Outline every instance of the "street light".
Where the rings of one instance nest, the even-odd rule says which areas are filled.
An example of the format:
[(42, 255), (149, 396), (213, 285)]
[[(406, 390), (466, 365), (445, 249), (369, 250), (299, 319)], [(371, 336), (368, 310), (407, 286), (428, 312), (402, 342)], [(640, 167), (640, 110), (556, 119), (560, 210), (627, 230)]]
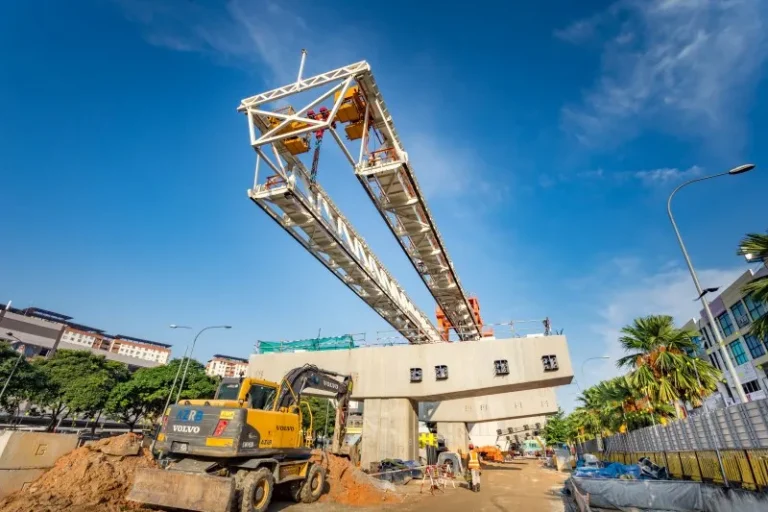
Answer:
[[(174, 380), (171, 387), (164, 407), (161, 413), (161, 419), (166, 414), (177, 382), (181, 373), (181, 369), (184, 365), (187, 354), (189, 348), (189, 344), (186, 345), (183, 356), (180, 361)], [(168, 325), (172, 329), (192, 329), (192, 327), (174, 324)], [(153, 453), (157, 439), (157, 434), (156, 432), (150, 448), (150, 452)]]
[[(189, 347), (189, 343), (185, 348), (184, 354), (180, 362), (171, 388), (164, 408), (163, 409), (162, 414), (164, 415), (168, 407), (179, 377), (181, 373), (181, 369), (187, 356), (187, 354)], [(173, 329), (192, 329), (192, 327), (173, 324), (168, 326)]]
[(18, 356), (10, 373), (6, 380), (4, 385), (0, 393), (0, 401), (2, 398), (10, 381), (14, 374), (20, 362), (24, 355), (25, 350), (25, 346), (23, 341), (17, 337), (11, 332), (7, 332), (6, 335), (16, 339), (17, 341), (21, 343), (21, 351)]
[[(584, 375), (584, 367), (586, 363), (592, 360), (607, 360), (611, 358), (608, 356), (598, 356), (596, 357), (592, 357), (585, 360), (582, 364), (580, 373), (583, 378)], [(582, 390), (580, 386), (576, 380), (575, 382), (576, 384), (579, 389), (579, 391), (583, 391)]]
[(746, 403), (747, 399), (738, 376), (723, 341), (708, 302), (705, 297), (705, 293), (701, 286), (673, 216), (671, 208), (671, 203), (674, 196), (679, 190), (688, 185), (698, 182), (729, 175), (737, 175), (750, 171), (755, 168), (755, 164), (746, 164), (734, 168), (726, 172), (694, 179), (688, 181), (675, 188), (668, 198), (667, 207), (668, 215), (678, 240), (680, 247), (703, 306), (717, 345), (719, 346), (722, 357), (734, 382), (739, 398), (742, 403)]
[(231, 326), (227, 325), (218, 325), (212, 326), (205, 327), (198, 332), (194, 339), (189, 351), (189, 355), (187, 358), (185, 367), (179, 387), (177, 395), (177, 403), (180, 399), (180, 394), (183, 388), (184, 383), (189, 367), (193, 352), (198, 338), (204, 331), (212, 329), (231, 329)]

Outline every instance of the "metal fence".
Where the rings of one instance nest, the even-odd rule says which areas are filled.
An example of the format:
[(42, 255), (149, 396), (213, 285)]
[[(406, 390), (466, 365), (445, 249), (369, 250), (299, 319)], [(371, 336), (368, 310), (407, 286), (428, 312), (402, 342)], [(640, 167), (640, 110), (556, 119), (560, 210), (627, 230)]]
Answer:
[(604, 459), (625, 463), (633, 463), (642, 457), (647, 457), (656, 463), (667, 467), (670, 475), (677, 478), (711, 482), (754, 490), (768, 490), (768, 400), (761, 400), (710, 411), (700, 410), (686, 419), (639, 429), (631, 432), (588, 441), (578, 446), (578, 452), (599, 455)]
[(625, 434), (619, 434), (602, 439), (603, 449), (598, 451), (597, 440), (592, 440), (596, 446), (590, 446), (594, 451), (615, 452), (660, 451), (684, 451), (726, 449), (747, 449), (768, 448), (768, 400), (761, 400), (710, 411), (699, 409), (698, 413), (686, 419), (639, 429)]

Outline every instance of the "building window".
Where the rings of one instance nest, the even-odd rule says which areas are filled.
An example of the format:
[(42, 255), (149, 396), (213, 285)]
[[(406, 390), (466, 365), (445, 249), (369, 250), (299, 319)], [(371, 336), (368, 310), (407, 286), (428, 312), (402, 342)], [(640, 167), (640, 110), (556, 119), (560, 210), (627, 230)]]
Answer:
[(766, 305), (762, 302), (754, 300), (750, 294), (743, 298), (746, 305), (750, 316), (753, 321), (756, 320), (763, 315), (766, 311)]
[(765, 354), (765, 350), (759, 340), (753, 335), (749, 334), (744, 336), (744, 339), (751, 354), (753, 359), (763, 356)]
[(735, 364), (738, 365), (744, 364), (748, 362), (748, 359), (741, 343), (739, 340), (737, 340), (730, 343), (729, 345), (731, 356)]
[(738, 327), (742, 328), (746, 326), (750, 323), (750, 319), (745, 308), (743, 303), (740, 300), (731, 307), (731, 311)]
[(686, 348), (686, 352), (689, 356), (694, 357), (702, 351), (702, 338), (698, 336), (692, 336), (691, 341), (695, 344), (695, 348), (687, 349)]
[(727, 311), (717, 317), (718, 322), (722, 330), (723, 336), (727, 337), (734, 333), (734, 329), (729, 315)]
[(760, 390), (759, 383), (757, 380), (755, 380), (745, 383), (742, 384), (742, 387), (745, 393), (747, 393), (747, 394), (756, 392)]
[(722, 371), (722, 369), (720, 366), (719, 361), (716, 354), (715, 355), (714, 353), (709, 355), (709, 358), (713, 366), (717, 368), (718, 370)]

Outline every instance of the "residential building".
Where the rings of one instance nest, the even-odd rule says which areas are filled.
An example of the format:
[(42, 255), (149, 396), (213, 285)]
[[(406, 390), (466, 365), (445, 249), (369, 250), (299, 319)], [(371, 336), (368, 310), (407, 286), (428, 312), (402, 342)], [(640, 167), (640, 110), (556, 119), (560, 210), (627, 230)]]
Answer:
[[(44, 356), (57, 347), (68, 322), (72, 318), (68, 316), (38, 308), (28, 308), (21, 310), (5, 305), (0, 307), (0, 339), (10, 341), (19, 340), (25, 344), (24, 352), (29, 356), (40, 355)], [(7, 334), (12, 333), (13, 337)]]
[(103, 331), (101, 330), (77, 324), (68, 324), (65, 328), (61, 336), (61, 341), (67, 343), (89, 347), (93, 347), (95, 342), (103, 335)]
[(163, 364), (167, 363), (170, 356), (170, 345), (119, 334), (112, 340), (109, 352)]
[(247, 359), (230, 356), (215, 354), (211, 360), (210, 359), (206, 365), (206, 374), (210, 376), (231, 377), (238, 377), (247, 373), (248, 363)]
[(166, 363), (170, 356), (170, 345), (147, 341), (125, 336), (119, 337), (110, 336), (102, 330), (73, 322), (72, 317), (39, 308), (16, 309), (9, 305), (0, 305), (0, 341), (21, 342), (28, 357), (39, 356), (46, 356), (59, 349), (76, 350), (88, 350), (96, 354), (103, 355), (108, 359), (122, 362), (131, 368), (150, 367)]
[[(758, 277), (768, 275), (768, 268), (762, 267), (759, 271), (747, 270), (710, 302), (710, 307), (718, 329), (745, 393), (750, 400), (768, 398), (768, 339), (759, 339), (749, 332), (752, 324), (756, 319), (766, 314), (768, 307), (765, 303), (757, 301), (742, 291), (744, 285)], [(708, 359), (711, 364), (722, 371), (728, 385), (721, 386), (721, 392), (727, 400), (738, 401), (735, 385), (719, 349), (716, 345), (712, 329), (702, 308), (698, 318), (691, 319), (683, 328), (698, 331), (700, 335), (696, 340), (700, 347), (699, 356)]]

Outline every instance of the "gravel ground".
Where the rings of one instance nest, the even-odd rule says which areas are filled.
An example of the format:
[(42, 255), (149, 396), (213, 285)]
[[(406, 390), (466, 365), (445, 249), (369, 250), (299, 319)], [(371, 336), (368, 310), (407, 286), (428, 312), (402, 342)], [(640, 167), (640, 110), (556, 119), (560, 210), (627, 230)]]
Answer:
[(563, 512), (567, 510), (565, 501), (558, 495), (568, 474), (540, 467), (540, 460), (516, 460), (510, 463), (485, 465), (481, 478), (481, 492), (474, 493), (463, 487), (454, 489), (449, 487), (445, 493), (439, 492), (434, 495), (419, 493), (419, 482), (413, 482), (406, 487), (407, 492), (401, 503), (366, 507), (341, 506), (333, 503), (319, 503), (304, 505), (282, 502), (274, 502), (270, 511), (285, 510), (289, 512), (330, 512), (335, 511), (346, 512), (354, 510), (396, 510), (406, 512), (432, 512), (436, 510), (443, 512), (504, 512), (508, 511)]

